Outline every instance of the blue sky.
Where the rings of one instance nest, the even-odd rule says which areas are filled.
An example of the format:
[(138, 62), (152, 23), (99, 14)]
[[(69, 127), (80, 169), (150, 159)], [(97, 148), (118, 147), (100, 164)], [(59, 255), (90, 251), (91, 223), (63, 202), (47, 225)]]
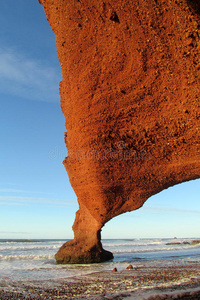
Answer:
[[(0, 238), (62, 238), (67, 239), (73, 237), (72, 226), (75, 217), (75, 213), (78, 208), (76, 197), (69, 183), (68, 177), (62, 162), (67, 153), (64, 141), (64, 118), (60, 108), (59, 89), (59, 82), (62, 77), (56, 50), (56, 42), (55, 37), (47, 21), (42, 7), (37, 0), (1, 0), (0, 5), (0, 97), (1, 104), (0, 113), (1, 130), (0, 135), (1, 149), (0, 160)], [(195, 180), (168, 189), (150, 198), (141, 209), (117, 217), (107, 223), (104, 227), (102, 233), (102, 238), (122, 238), (165, 237), (200, 237), (200, 180)]]

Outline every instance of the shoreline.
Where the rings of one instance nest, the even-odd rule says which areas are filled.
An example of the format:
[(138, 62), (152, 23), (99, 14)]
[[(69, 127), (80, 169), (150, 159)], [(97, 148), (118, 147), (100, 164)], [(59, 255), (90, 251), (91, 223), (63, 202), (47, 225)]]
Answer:
[(8, 282), (1, 280), (0, 291), (0, 300), (9, 299), (33, 299), (37, 300), (48, 299), (52, 300), (59, 299), (86, 299), (90, 300), (113, 299), (147, 299), (151, 300), (158, 299), (196, 299), (200, 298), (200, 262), (197, 260), (182, 260), (174, 260), (158, 261), (154, 264), (150, 261), (146, 261), (135, 267), (131, 270), (121, 270), (117, 272), (112, 272), (112, 270), (102, 271), (94, 273), (59, 279), (26, 281), (16, 281)]

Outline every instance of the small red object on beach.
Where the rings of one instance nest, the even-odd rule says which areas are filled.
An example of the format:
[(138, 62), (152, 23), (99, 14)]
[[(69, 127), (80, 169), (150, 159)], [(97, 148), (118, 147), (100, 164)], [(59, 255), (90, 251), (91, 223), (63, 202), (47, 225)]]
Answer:
[(117, 272), (117, 268), (116, 267), (111, 271), (113, 272)]
[(133, 266), (131, 264), (125, 269), (129, 270), (133, 269)]

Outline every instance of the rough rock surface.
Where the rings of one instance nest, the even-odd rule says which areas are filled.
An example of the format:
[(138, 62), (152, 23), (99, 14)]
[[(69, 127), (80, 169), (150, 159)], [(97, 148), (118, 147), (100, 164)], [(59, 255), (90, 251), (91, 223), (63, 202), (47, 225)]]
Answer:
[(173, 185), (200, 177), (200, 152), (199, 148), (200, 136), (199, 132), (200, 118), (200, 2), (196, 0), (46, 0), (41, 0), (48, 20), (56, 35), (58, 55), (62, 69), (63, 79), (60, 85), (61, 107), (65, 117), (67, 131), (65, 138), (68, 154), (64, 162), (72, 186), (78, 198), (79, 207), (73, 227), (75, 239), (63, 245), (56, 255), (57, 263), (97, 262), (112, 258), (112, 254), (103, 250), (100, 240), (100, 232), (103, 225), (112, 218), (122, 213), (140, 208), (149, 197)]

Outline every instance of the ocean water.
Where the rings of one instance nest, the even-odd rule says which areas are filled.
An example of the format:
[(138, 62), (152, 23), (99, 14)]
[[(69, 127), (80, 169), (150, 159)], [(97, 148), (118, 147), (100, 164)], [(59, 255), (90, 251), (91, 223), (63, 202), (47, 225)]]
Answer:
[(112, 270), (115, 266), (119, 271), (125, 269), (130, 262), (133, 266), (144, 265), (146, 262), (149, 265), (156, 265), (156, 262), (161, 261), (166, 262), (167, 261), (180, 260), (187, 261), (200, 260), (200, 245), (181, 244), (177, 245), (167, 245), (167, 243), (174, 242), (187, 242), (191, 243), (192, 239), (108, 239), (102, 241), (104, 249), (111, 251), (114, 255), (114, 259), (111, 261), (99, 264), (83, 265), (57, 265), (54, 256), (57, 251), (65, 241), (63, 240), (0, 240), (0, 286), (5, 286), (5, 282), (28, 281), (35, 281), (52, 280), (89, 274), (94, 272), (107, 271)]

